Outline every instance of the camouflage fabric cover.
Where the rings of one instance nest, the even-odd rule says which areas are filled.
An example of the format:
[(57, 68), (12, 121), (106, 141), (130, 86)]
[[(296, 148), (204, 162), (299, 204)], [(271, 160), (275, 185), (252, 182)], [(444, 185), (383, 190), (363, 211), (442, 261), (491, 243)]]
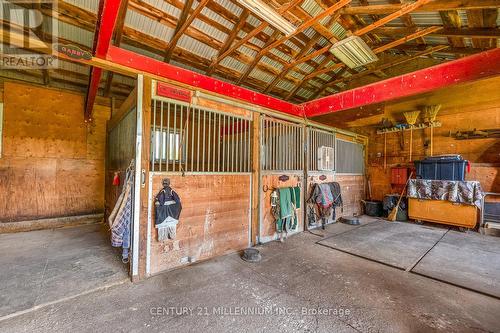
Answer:
[(408, 198), (426, 199), (451, 201), (452, 202), (474, 205), (480, 208), (483, 195), (480, 183), (477, 181), (458, 181), (438, 180), (410, 179), (408, 186), (407, 194)]

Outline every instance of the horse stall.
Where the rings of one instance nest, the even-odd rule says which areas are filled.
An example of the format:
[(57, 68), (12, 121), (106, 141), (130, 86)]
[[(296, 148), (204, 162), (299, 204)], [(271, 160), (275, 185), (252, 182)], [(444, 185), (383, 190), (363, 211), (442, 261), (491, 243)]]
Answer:
[[(259, 192), (260, 214), (258, 233), (259, 242), (264, 243), (303, 231), (304, 224), (302, 203), (304, 198), (304, 147), (303, 142), (304, 128), (303, 124), (275, 118), (264, 115), (261, 119), (261, 164), (259, 182)], [(299, 204), (294, 206), (295, 208), (290, 225), (280, 226), (276, 224), (281, 220), (278, 195), (284, 188), (298, 188), (296, 200)]]
[[(243, 249), (251, 244), (250, 234), (252, 171), (252, 113), (247, 110), (212, 101), (202, 97), (190, 97), (183, 101), (166, 97), (163, 84), (159, 83), (153, 91), (151, 106), (151, 151), (148, 157), (150, 170), (148, 179), (149, 185), (147, 219), (147, 234), (148, 238), (146, 275), (150, 275), (191, 263)], [(158, 192), (162, 190), (163, 179), (169, 179), (171, 188), (179, 195), (182, 207), (180, 222), (172, 228), (174, 233), (162, 239), (155, 213), (155, 199)]]

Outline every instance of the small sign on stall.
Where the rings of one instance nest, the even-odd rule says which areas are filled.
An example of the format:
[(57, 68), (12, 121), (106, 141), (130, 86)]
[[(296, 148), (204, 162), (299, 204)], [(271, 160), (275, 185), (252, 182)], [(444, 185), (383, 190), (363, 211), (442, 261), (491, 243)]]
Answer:
[(189, 90), (183, 89), (173, 86), (161, 82), (157, 82), (156, 89), (156, 95), (162, 97), (169, 98), (190, 103), (191, 103), (192, 96), (192, 92)]

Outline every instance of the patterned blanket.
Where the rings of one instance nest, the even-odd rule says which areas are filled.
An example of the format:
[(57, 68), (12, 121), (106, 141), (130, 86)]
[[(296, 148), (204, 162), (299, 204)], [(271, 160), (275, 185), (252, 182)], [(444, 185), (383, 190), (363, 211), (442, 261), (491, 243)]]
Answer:
[(459, 181), (437, 180), (412, 179), (409, 181), (407, 195), (410, 198), (425, 199), (442, 200), (465, 204), (474, 205), (481, 209), (481, 203), (483, 196), (483, 192), (480, 183), (477, 181)]

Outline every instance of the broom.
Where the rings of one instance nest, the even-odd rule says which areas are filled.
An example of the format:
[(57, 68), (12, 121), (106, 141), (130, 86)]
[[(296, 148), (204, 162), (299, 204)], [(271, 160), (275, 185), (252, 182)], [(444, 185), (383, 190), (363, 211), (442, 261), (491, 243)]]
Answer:
[(403, 113), (405, 118), (407, 122), (410, 126), (410, 140), (409, 155), (409, 159), (411, 163), (412, 157), (412, 139), (413, 139), (412, 135), (412, 131), (415, 124), (420, 113), (421, 112), (417, 110), (415, 111), (411, 111), (405, 112)]
[(433, 156), (433, 126), (436, 120), (437, 113), (438, 113), (441, 107), (441, 105), (429, 105), (424, 107), (424, 109), (425, 115), (424, 113), (425, 120), (429, 122), (430, 130), (430, 156)]
[(404, 187), (398, 200), (397, 204), (392, 210), (388, 216), (388, 221), (392, 221), (390, 222), (396, 221), (398, 211), (400, 203), (409, 181), (411, 178), (413, 174), (413, 171), (412, 171)]

